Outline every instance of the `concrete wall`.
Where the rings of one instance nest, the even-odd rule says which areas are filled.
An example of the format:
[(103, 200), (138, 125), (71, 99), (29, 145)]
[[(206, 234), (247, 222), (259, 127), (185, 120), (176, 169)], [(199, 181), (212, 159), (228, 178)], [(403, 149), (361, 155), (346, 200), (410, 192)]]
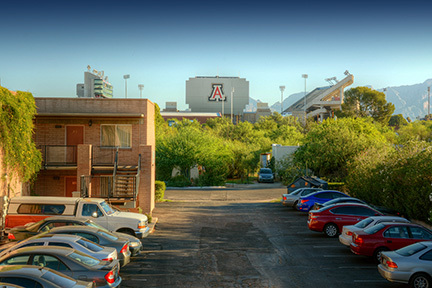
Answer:
[(293, 154), (300, 146), (283, 146), (279, 144), (272, 144), (272, 155), (275, 159), (275, 161), (276, 163), (280, 161), (286, 157)]

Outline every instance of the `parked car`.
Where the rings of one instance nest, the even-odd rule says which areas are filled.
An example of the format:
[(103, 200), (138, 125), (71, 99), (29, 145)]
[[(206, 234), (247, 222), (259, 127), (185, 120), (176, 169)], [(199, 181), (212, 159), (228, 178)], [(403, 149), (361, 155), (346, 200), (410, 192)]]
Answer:
[(383, 222), (391, 222), (410, 223), (410, 221), (402, 217), (394, 216), (371, 216), (359, 222), (354, 225), (343, 226), (342, 232), (339, 236), (339, 241), (344, 245), (349, 247), (352, 240), (352, 236), (353, 232), (355, 232), (363, 230)]
[(100, 260), (109, 261), (117, 259), (117, 251), (115, 248), (102, 246), (87, 239), (79, 236), (74, 235), (58, 234), (51, 234), (43, 233), (19, 242), (11, 242), (7, 244), (0, 247), (1, 251), (0, 253), (0, 257), (22, 247), (39, 246), (50, 246), (67, 247), (72, 248)]
[(432, 242), (425, 241), (416, 243), (394, 251), (381, 252), (382, 260), (378, 267), (380, 274), (386, 279), (392, 282), (396, 282), (409, 284), (413, 288), (420, 288), (431, 287), (432, 283)]
[(117, 236), (109, 232), (99, 229), (91, 227), (81, 226), (66, 226), (54, 228), (49, 231), (50, 234), (68, 234), (80, 236), (87, 239), (100, 245), (115, 248), (117, 251), (119, 261), (120, 259), (121, 266), (124, 266), (130, 262), (131, 254), (129, 248), (129, 243), (128, 239)]
[(299, 200), (301, 196), (305, 196), (312, 193), (319, 191), (323, 191), (322, 190), (321, 188), (300, 188), (288, 194), (282, 194), (282, 204), (285, 206), (290, 206), (297, 209), (297, 203)]
[(97, 287), (104, 287), (108, 288), (120, 286), (122, 278), (118, 275), (119, 269), (119, 260), (107, 261), (102, 261), (71, 248), (63, 247), (46, 247), (36, 246), (34, 247), (27, 247), (18, 249), (0, 257), (0, 266), (7, 265), (33, 265), (47, 267), (64, 274), (75, 279), (94, 282)]
[(360, 231), (354, 232), (352, 236), (352, 242), (350, 246), (352, 252), (359, 255), (363, 255), (371, 257), (373, 256), (378, 263), (381, 262), (381, 252), (386, 251), (399, 249), (401, 248), (417, 242), (432, 240), (432, 231), (420, 225), (411, 223), (388, 223), (384, 222)]
[(344, 193), (338, 191), (330, 190), (324, 190), (322, 191), (314, 192), (314, 193), (304, 196), (300, 197), (300, 198), (297, 205), (298, 210), (308, 212), (312, 208), (315, 203), (315, 202), (322, 203), (323, 203), (330, 200), (343, 197), (350, 197), (350, 196)]
[(310, 209), (313, 210), (317, 210), (323, 207), (330, 205), (338, 204), (343, 203), (358, 203), (368, 205), (366, 202), (357, 198), (351, 197), (341, 197), (343, 198), (338, 198), (334, 199), (321, 203), (315, 202), (314, 206)]
[(310, 210), (308, 218), (308, 228), (313, 231), (324, 232), (327, 237), (336, 237), (342, 230), (342, 226), (355, 224), (361, 220), (371, 216), (383, 215), (382, 213), (366, 205), (357, 203), (341, 203), (343, 204), (338, 204), (326, 206), (318, 210)]
[(68, 218), (85, 217), (92, 217), (93, 221), (104, 227), (108, 230), (126, 233), (139, 238), (144, 238), (149, 234), (148, 219), (145, 215), (138, 213), (122, 212), (110, 206), (104, 199), (96, 198), (88, 198), (66, 197), (25, 196), (21, 197), (13, 197), (10, 201), (5, 226), (8, 229), (18, 226), (24, 225), (30, 222), (36, 222), (51, 216), (63, 216)]
[(258, 177), (258, 182), (260, 183), (265, 182), (269, 182), (273, 183), (274, 181), (274, 175), (271, 169), (269, 168), (262, 168), (259, 170)]
[[(18, 226), (13, 228), (9, 231), (8, 238), (13, 241), (17, 241), (25, 239), (38, 234), (42, 232), (47, 232), (56, 227), (69, 226), (69, 225), (76, 226), (87, 226), (97, 228), (108, 232), (108, 230), (96, 223), (92, 220), (87, 218), (81, 217), (73, 217), (53, 216), (41, 220), (35, 223), (30, 223), (24, 226)], [(129, 247), (133, 257), (139, 254), (139, 252), (143, 250), (143, 246), (141, 240), (131, 235), (124, 233), (110, 231), (110, 232), (118, 237), (123, 237), (128, 239), (130, 243)]]
[(87, 282), (74, 279), (66, 275), (46, 267), (35, 266), (31, 265), (4, 265), (0, 267), (0, 288), (24, 287), (27, 288), (29, 287), (58, 288), (60, 287), (65, 288), (94, 288), (94, 282)]

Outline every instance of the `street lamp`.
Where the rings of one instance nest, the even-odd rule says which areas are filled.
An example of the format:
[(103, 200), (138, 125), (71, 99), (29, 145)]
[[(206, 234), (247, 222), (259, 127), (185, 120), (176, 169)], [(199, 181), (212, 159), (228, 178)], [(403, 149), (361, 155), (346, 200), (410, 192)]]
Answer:
[(123, 76), (123, 77), (125, 80), (125, 98), (127, 98), (127, 79), (131, 78), (130, 77), (130, 75), (128, 74), (126, 75)]
[(139, 84), (138, 87), (140, 91), (140, 100), (142, 97), (142, 91), (144, 87), (144, 85), (143, 84)]
[(308, 78), (308, 74), (302, 74), (302, 78), (304, 78), (305, 79), (305, 83), (304, 98), (304, 110), (305, 124), (306, 126), (306, 118), (307, 120), (306, 114), (307, 116), (306, 111), (306, 80)]
[(280, 87), (281, 95), (281, 116), (283, 112), (283, 93), (285, 89), (285, 86), (280, 86), (279, 89)]

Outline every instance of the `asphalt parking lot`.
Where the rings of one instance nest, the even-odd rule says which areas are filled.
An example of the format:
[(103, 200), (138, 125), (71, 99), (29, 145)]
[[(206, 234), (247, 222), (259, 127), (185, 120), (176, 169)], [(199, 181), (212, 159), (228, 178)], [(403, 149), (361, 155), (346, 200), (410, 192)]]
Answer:
[(322, 234), (308, 230), (306, 222), (307, 214), (281, 205), (277, 200), (286, 189), (277, 184), (271, 186), (253, 186), (238, 190), (234, 189), (208, 190), (166, 190), (165, 198), (172, 201), (157, 203), (153, 215), (159, 218), (154, 233), (143, 240), (145, 251), (119, 272), (123, 278), (122, 287), (360, 287), (389, 287), (398, 288), (407, 286), (388, 282), (379, 275), (376, 264), (370, 259), (355, 255), (335, 238), (327, 238)]

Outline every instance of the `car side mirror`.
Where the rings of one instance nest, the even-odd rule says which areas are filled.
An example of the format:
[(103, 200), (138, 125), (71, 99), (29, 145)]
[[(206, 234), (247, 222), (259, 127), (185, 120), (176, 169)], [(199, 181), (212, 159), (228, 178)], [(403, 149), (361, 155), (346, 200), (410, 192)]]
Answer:
[(98, 215), (96, 211), (92, 213), (92, 217), (97, 218), (98, 218)]

